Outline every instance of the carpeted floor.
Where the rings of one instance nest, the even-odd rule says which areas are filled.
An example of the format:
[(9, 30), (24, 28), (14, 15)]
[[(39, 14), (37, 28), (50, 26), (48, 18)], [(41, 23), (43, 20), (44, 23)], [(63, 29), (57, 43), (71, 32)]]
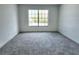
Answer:
[(0, 49), (0, 55), (75, 55), (79, 54), (79, 45), (74, 42), (71, 40), (70, 40), (59, 33), (45, 32), (33, 32), (31, 33), (21, 33), (14, 38), (10, 41), (4, 46)]

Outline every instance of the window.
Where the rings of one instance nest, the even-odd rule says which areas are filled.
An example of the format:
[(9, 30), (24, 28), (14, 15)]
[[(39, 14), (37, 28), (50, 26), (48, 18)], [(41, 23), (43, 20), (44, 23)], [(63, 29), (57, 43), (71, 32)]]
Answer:
[(29, 26), (48, 26), (48, 10), (30, 10), (28, 11), (29, 13)]

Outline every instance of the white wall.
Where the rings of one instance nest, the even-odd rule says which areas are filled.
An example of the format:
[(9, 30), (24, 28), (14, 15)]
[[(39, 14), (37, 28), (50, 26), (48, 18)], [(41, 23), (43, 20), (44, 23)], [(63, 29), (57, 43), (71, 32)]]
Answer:
[(77, 5), (61, 5), (60, 10), (60, 14), (59, 27), (59, 32), (60, 32), (71, 39), (78, 43), (79, 43), (79, 5), (75, 4)]
[(18, 20), (17, 15), (17, 6), (15, 5), (3, 5), (5, 4), (1, 5), (0, 3), (0, 48), (6, 43), (14, 37), (18, 32), (18, 23), (17, 20), (18, 22), (17, 18)]
[[(56, 5), (19, 5), (19, 10), (18, 8), (19, 12), (19, 28), (21, 32), (26, 31), (57, 31), (58, 27), (57, 28), (58, 22), (58, 17), (57, 19), (58, 15), (58, 6)], [(28, 16), (28, 10), (31, 9), (48, 9), (49, 15), (48, 13), (48, 18), (49, 22), (48, 25), (50, 26), (47, 27), (29, 27), (28, 24), (28, 19), (29, 21)]]

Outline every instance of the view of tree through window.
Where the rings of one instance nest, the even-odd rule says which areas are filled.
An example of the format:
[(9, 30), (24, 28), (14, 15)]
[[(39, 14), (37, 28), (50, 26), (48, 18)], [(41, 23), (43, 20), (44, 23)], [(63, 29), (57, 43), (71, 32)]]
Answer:
[(48, 10), (29, 10), (29, 26), (48, 26)]

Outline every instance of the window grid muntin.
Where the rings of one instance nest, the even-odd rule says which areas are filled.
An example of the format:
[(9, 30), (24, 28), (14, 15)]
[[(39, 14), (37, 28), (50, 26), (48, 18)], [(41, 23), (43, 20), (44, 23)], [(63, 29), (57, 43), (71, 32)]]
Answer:
[[(32, 24), (28, 26), (48, 26), (48, 10), (29, 10), (29, 25), (30, 23)], [(35, 21), (37, 22), (32, 22)], [(38, 13), (39, 13), (39, 14), (38, 15)], [(38, 19), (38, 17), (39, 17), (39, 18)], [(35, 24), (34, 25), (34, 23), (35, 23)]]

